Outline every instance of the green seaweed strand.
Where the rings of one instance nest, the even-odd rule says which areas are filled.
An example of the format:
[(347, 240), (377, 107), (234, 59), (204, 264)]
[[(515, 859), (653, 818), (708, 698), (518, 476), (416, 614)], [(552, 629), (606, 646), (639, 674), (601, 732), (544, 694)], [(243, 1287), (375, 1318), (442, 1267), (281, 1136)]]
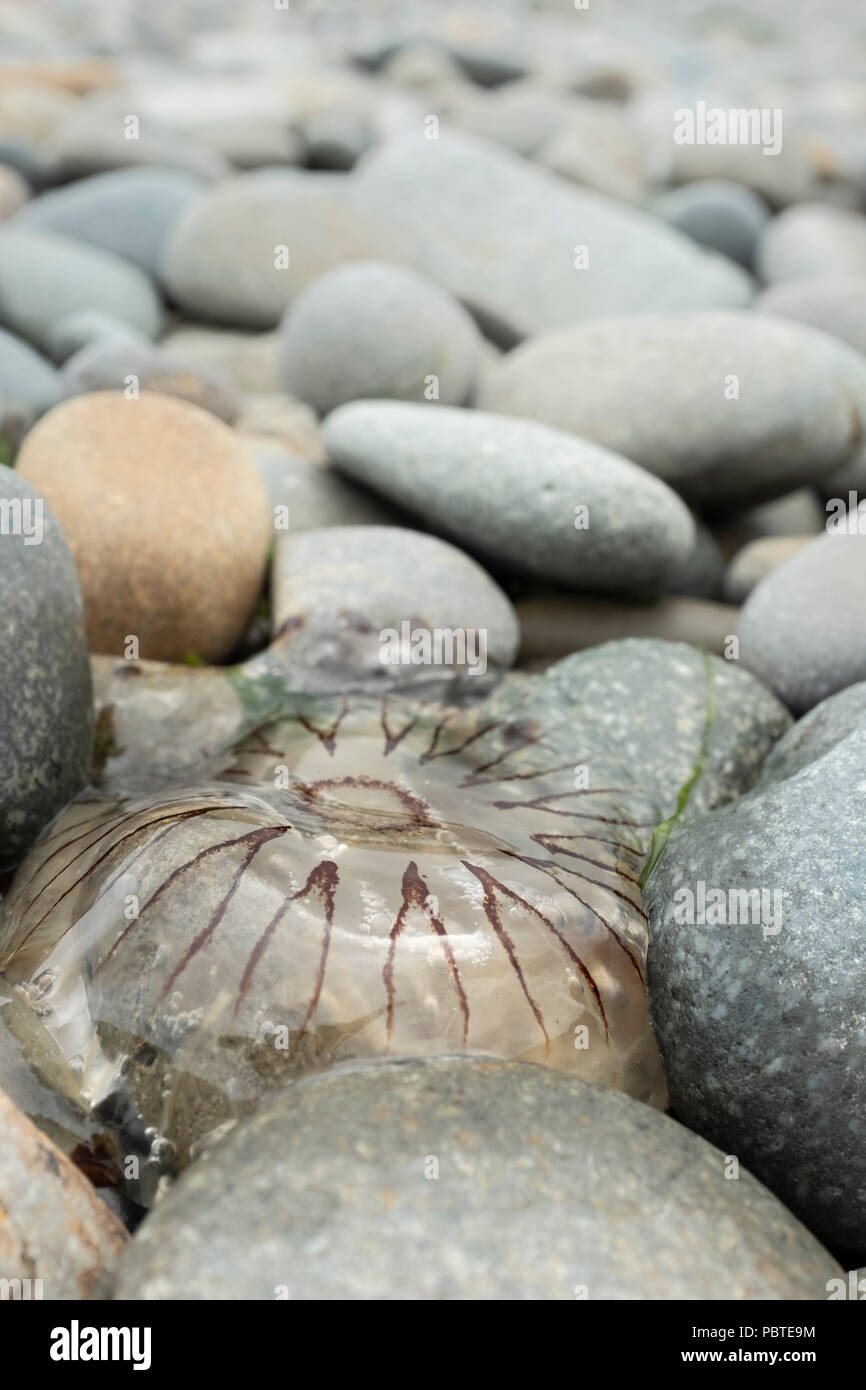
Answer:
[(710, 654), (703, 652), (706, 686), (706, 697), (705, 716), (697, 758), (686, 781), (680, 787), (674, 812), (656, 827), (653, 833), (649, 855), (639, 878), (639, 887), (642, 893), (664, 851), (672, 832), (682, 818), (695, 787), (705, 771), (708, 758), (711, 728), (716, 715), (715, 692), (715, 675)]

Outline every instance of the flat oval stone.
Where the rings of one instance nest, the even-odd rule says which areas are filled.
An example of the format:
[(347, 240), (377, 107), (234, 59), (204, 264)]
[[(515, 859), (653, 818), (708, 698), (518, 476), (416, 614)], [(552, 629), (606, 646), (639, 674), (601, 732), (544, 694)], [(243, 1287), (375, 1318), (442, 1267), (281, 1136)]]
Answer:
[(693, 547), (696, 529), (688, 510), (669, 488), (621, 456), (557, 430), (480, 411), (394, 402), (358, 402), (341, 407), (326, 420), (322, 436), (333, 463), (343, 472), (407, 509), (495, 566), (502, 564), (570, 586), (605, 592), (651, 591), (681, 566)]
[(763, 500), (815, 481), (846, 460), (858, 446), (866, 415), (866, 364), (859, 355), (815, 328), (762, 316), (716, 312), (610, 317), (545, 333), (514, 350), (487, 370), (477, 402), (484, 409), (535, 420), (595, 441), (626, 456), (662, 478), (694, 503), (719, 508)]
[(119, 1268), (114, 1297), (138, 1301), (187, 1299), (414, 1300), (822, 1299), (843, 1271), (811, 1235), (747, 1171), (726, 1182), (726, 1157), (682, 1126), (626, 1097), (529, 1064), (450, 1058), (341, 1069), (291, 1086), (193, 1167), (137, 1231)]
[(392, 140), (365, 158), (355, 173), (356, 203), (384, 221), (378, 254), (410, 264), (472, 307), (492, 337), (511, 343), (529, 334), (607, 313), (739, 306), (750, 299), (751, 280), (728, 260), (707, 254), (659, 220), (593, 190), (581, 189), (485, 140), (443, 129), (439, 139), (426, 139), (422, 121), (417, 132)]
[(200, 189), (200, 181), (179, 169), (143, 168), (121, 169), (78, 180), (45, 194), (29, 203), (16, 220), (16, 226), (33, 228), (79, 241), (122, 257), (153, 276), (157, 273), (165, 241), (174, 224)]
[(161, 278), (172, 299), (193, 316), (230, 325), (254, 328), (274, 328), (289, 302), (309, 283), (341, 262), (381, 256), (377, 220), (352, 206), (345, 180), (341, 176), (288, 169), (262, 171), (229, 179), (197, 198), (174, 227), (162, 257)]
[(146, 336), (155, 339), (162, 326), (162, 305), (149, 277), (132, 264), (112, 254), (48, 232), (18, 228), (16, 223), (0, 229), (0, 323), (41, 349), (50, 352), (51, 330), (57, 320), (75, 311), (96, 309), (112, 314)]

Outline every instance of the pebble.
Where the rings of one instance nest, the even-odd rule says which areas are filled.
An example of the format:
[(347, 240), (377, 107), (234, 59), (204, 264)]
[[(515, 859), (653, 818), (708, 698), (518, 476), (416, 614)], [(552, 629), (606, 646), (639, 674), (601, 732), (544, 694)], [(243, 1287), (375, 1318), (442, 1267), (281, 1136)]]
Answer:
[(150, 116), (141, 120), (134, 138), (129, 136), (128, 109), (110, 94), (79, 102), (58, 126), (49, 147), (54, 166), (54, 178), (59, 183), (118, 170), (151, 166), (173, 169), (210, 181), (226, 178), (230, 167), (220, 154), (189, 132), (178, 130)]
[(344, 261), (373, 258), (381, 253), (376, 222), (365, 217), (350, 201), (345, 179), (341, 175), (289, 169), (262, 171), (238, 176), (199, 196), (175, 226), (164, 253), (160, 276), (172, 299), (190, 315), (230, 326), (263, 329), (275, 327), (288, 304), (313, 280)]
[(0, 232), (0, 322), (8, 329), (29, 340), (35, 346), (47, 352), (56, 320), (79, 310), (98, 310), (110, 313), (151, 339), (157, 336), (162, 326), (162, 307), (151, 280), (136, 267), (114, 255), (56, 235), (6, 225)]
[(92, 739), (91, 687), (81, 599), (72, 555), (55, 516), (21, 476), (0, 464), (0, 590), (4, 595), (0, 620), (0, 708), (3, 712), (3, 737), (0, 743), (0, 871), (19, 861), (42, 829), (84, 785), (89, 774)]
[(775, 691), (787, 706), (800, 714), (837, 691), (866, 678), (866, 535), (829, 533), (818, 537), (769, 574), (752, 591), (741, 612), (737, 630), (742, 661)]
[(215, 370), (226, 376), (237, 390), (243, 393), (278, 394), (280, 390), (277, 363), (278, 333), (242, 332), (182, 323), (169, 330), (161, 341), (162, 348), (176, 353), (201, 371)]
[(59, 379), (53, 365), (27, 343), (10, 333), (0, 330), (0, 400), (4, 413), (9, 410), (39, 415), (56, 403), (60, 393)]
[(686, 508), (664, 484), (613, 453), (559, 431), (482, 412), (396, 402), (359, 402), (341, 407), (326, 420), (322, 436), (330, 458), (341, 471), (413, 513), (480, 556), (566, 585), (605, 592), (651, 591), (680, 566), (694, 545), (694, 524)]
[(114, 1266), (127, 1238), (125, 1230), (66, 1156), (28, 1120), (0, 1089), (0, 1207), (4, 1216), (0, 1236), (0, 1280), (10, 1281), (12, 1298), (53, 1301), (64, 1300), (104, 1299), (110, 1296)]
[[(290, 660), (308, 669), (325, 688), (342, 689), (363, 680), (376, 688), (439, 675), (480, 675), (512, 666), (520, 639), (517, 619), (509, 599), (478, 564), (454, 546), (427, 534), (398, 527), (365, 526), (330, 527), (281, 536), (277, 543), (272, 574), (272, 609), (275, 634), (287, 627), (291, 632)], [(424, 655), (423, 642), (443, 633), (462, 635), (463, 642), (443, 648), (439, 670), (412, 658)], [(399, 661), (383, 662), (383, 653), (401, 657)], [(392, 634), (391, 646), (383, 645), (383, 632)]]
[(725, 574), (724, 583), (725, 596), (730, 604), (740, 605), (766, 576), (804, 549), (813, 538), (809, 536), (768, 536), (748, 543), (739, 550), (731, 561)]
[(852, 350), (810, 327), (758, 315), (714, 313), (619, 315), (548, 332), (518, 347), (487, 370), (479, 396), (480, 407), (538, 421), (600, 443), (658, 475), (690, 501), (716, 510), (774, 497), (820, 477), (849, 458), (857, 446), (866, 416), (866, 362)]
[(202, 370), (186, 361), (182, 355), (155, 346), (145, 339), (114, 337), (93, 342), (67, 359), (60, 374), (64, 395), (71, 396), (109, 390), (129, 392), (154, 392), (183, 399), (213, 414), (223, 421), (231, 423), (239, 413), (241, 403), (239, 395), (227, 379), (214, 370)]
[(700, 179), (665, 192), (655, 199), (652, 206), (655, 213), (680, 231), (706, 248), (724, 255), (750, 269), (753, 265), (757, 242), (771, 215), (770, 209), (760, 195), (745, 185), (724, 180)]
[(175, 223), (196, 196), (201, 186), (201, 180), (175, 169), (141, 167), (114, 171), (82, 179), (47, 193), (29, 203), (16, 220), (15, 225), (65, 237), (111, 253), (133, 263), (150, 275), (157, 275), (166, 239)]
[(134, 1236), (119, 1271), (115, 1297), (134, 1301), (194, 1299), (391, 1300), (820, 1299), (842, 1271), (829, 1255), (749, 1173), (725, 1181), (725, 1156), (673, 1121), (616, 1094), (526, 1064), (447, 1058), (343, 1070), (290, 1087), (197, 1164)]
[(377, 254), (408, 263), (450, 291), (473, 309), (489, 336), (509, 344), (533, 332), (610, 312), (739, 306), (750, 299), (750, 281), (738, 267), (706, 254), (655, 218), (596, 192), (577, 189), (553, 174), (483, 140), (449, 131), (425, 140), (423, 125), (418, 132), (389, 142), (364, 160), (355, 177), (356, 204), (382, 221)]
[(823, 756), (853, 733), (866, 725), (866, 682), (852, 685), (822, 701), (796, 722), (774, 746), (763, 765), (761, 777), (762, 785), (778, 782), (795, 775), (805, 767), (820, 760)]
[(758, 245), (757, 268), (762, 280), (771, 285), (787, 280), (830, 275), (861, 276), (866, 273), (866, 217), (851, 210), (820, 203), (804, 203), (784, 210), (766, 226)]
[(323, 415), (342, 404), (362, 397), (423, 401), (430, 398), (454, 405), (464, 404), (473, 389), (480, 364), (480, 336), (472, 318), (451, 295), (408, 269), (379, 262), (357, 262), (331, 270), (313, 283), (289, 306), (280, 328), (279, 367), (283, 389), (314, 406)]
[[(862, 726), (800, 771), (690, 825), (670, 841), (644, 892), (650, 919), (649, 979), (652, 1014), (678, 1118), (757, 1174), (824, 1242), (839, 1251), (866, 1249), (866, 1192), (863, 1185), (862, 1157), (866, 1135), (866, 1035), (863, 1028), (864, 965), (862, 887), (866, 866), (862, 786), (866, 777), (866, 729)], [(730, 894), (741, 891), (767, 895), (746, 903)], [(800, 601), (799, 614), (807, 628), (812, 616)], [(700, 892), (710, 899), (700, 923)], [(802, 565), (803, 555), (784, 568)]]
[(76, 560), (84, 601), (90, 648), (123, 656), (128, 635), (137, 636), (140, 656), (183, 662), (189, 652), (208, 662), (227, 654), (241, 635), (260, 592), (270, 529), (265, 488), (251, 459), (229, 429), (210, 414), (176, 398), (146, 393), (134, 400), (112, 391), (69, 399), (49, 413), (27, 437), (18, 459), (18, 471), (44, 494), (61, 522)]
[(860, 274), (819, 274), (814, 276), (783, 280), (767, 289), (757, 297), (752, 306), (755, 311), (793, 319), (810, 324), (840, 339), (861, 353), (866, 354), (866, 256)]
[(320, 528), (354, 526), (380, 526), (392, 523), (396, 515), (380, 499), (349, 482), (330, 467), (289, 452), (276, 441), (254, 437), (249, 440), (250, 450), (266, 484), (276, 525), (279, 507), (288, 507), (288, 526), (292, 535)]
[(679, 595), (664, 597), (653, 603), (641, 602), (626, 603), (605, 598), (558, 596), (522, 600), (516, 605), (521, 627), (521, 662), (530, 663), (563, 657), (574, 651), (581, 651), (603, 641), (630, 638), (657, 638), (683, 642), (722, 655), (736, 629), (738, 611), (728, 603)]

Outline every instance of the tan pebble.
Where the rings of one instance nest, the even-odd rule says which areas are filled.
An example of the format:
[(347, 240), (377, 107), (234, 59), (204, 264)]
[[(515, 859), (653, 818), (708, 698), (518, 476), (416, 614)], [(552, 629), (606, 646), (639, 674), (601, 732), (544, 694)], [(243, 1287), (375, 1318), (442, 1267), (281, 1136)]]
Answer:
[(207, 412), (176, 398), (145, 392), (136, 401), (119, 392), (100, 392), (72, 398), (51, 410), (26, 437), (18, 459), (18, 471), (42, 493), (63, 527), (79, 571), (90, 649), (97, 652), (123, 654), (128, 636), (138, 637), (141, 658), (182, 662), (191, 652), (208, 663), (226, 657), (242, 634), (260, 593), (271, 529), (267, 493), (255, 464), (233, 431)]

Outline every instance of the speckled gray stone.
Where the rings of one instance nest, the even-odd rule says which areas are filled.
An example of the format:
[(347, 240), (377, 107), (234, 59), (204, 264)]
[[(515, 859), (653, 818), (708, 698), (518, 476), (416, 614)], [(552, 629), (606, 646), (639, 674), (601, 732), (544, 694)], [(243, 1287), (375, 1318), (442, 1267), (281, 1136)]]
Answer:
[(760, 239), (757, 250), (757, 267), (762, 279), (770, 284), (793, 279), (827, 275), (861, 275), (866, 273), (866, 218), (851, 210), (822, 203), (802, 203), (786, 209), (768, 223)]
[(764, 763), (761, 774), (761, 784), (768, 784), (792, 776), (805, 767), (822, 757), (850, 734), (866, 725), (866, 681), (851, 686), (824, 700), (795, 723), (777, 743)]
[[(866, 1144), (866, 1057), (863, 881), (866, 876), (866, 728), (861, 727), (798, 772), (696, 822), (671, 840), (644, 892), (650, 919), (649, 982), (652, 1015), (670, 1086), (673, 1110), (683, 1122), (736, 1156), (774, 1190), (819, 1237), (841, 1252), (866, 1249), (866, 1188), (863, 1181), (863, 1155)], [(689, 903), (681, 889), (695, 895), (695, 914), (700, 883), (723, 894), (725, 925), (680, 925), (674, 916)], [(728, 895), (741, 890), (768, 894), (754, 922), (755, 901), (743, 911)]]
[(754, 314), (715, 313), (614, 316), (545, 333), (516, 349), (486, 371), (478, 401), (481, 408), (540, 421), (608, 446), (666, 480), (690, 500), (711, 507), (735, 506), (776, 496), (822, 476), (847, 459), (858, 445), (866, 418), (866, 361), (841, 342), (805, 325)]
[[(654, 801), (662, 819), (675, 813), (680, 789), (697, 772), (682, 820), (692, 819), (735, 798), (756, 784), (765, 757), (792, 722), (788, 713), (768, 688), (736, 664), (699, 651), (685, 643), (649, 638), (636, 638), (604, 643), (566, 658), (549, 667), (542, 680), (535, 678), (530, 699), (540, 710), (548, 699), (567, 714), (571, 753), (578, 764), (589, 751), (623, 760), (640, 789)], [(507, 683), (529, 679), (515, 674)]]
[(742, 663), (764, 680), (795, 713), (803, 713), (829, 695), (866, 678), (866, 535), (829, 533), (816, 538), (758, 584), (743, 606), (737, 630)]
[(287, 310), (280, 329), (279, 362), (281, 381), (285, 391), (311, 404), (323, 415), (347, 401), (363, 398), (401, 399), (422, 402), (428, 398), (455, 405), (464, 404), (473, 388), (481, 360), (481, 337), (471, 316), (451, 295), (409, 269), (380, 262), (358, 262), (338, 267), (315, 281)]
[(92, 737), (91, 682), (79, 586), (71, 554), (56, 519), (43, 503), (41, 543), (26, 544), (28, 535), (37, 536), (39, 516), (34, 490), (11, 470), (0, 465), (0, 870), (19, 861), (43, 827), (83, 786), (89, 773)]
[[(482, 676), (486, 671), (511, 667), (519, 644), (518, 622), (510, 601), (479, 565), (455, 547), (430, 535), (393, 526), (343, 526), (283, 535), (277, 542), (272, 575), (272, 609), (275, 632), (291, 631), (288, 659), (327, 680), (329, 674), (336, 689), (346, 677), (363, 678), (377, 685), (404, 685), (413, 679), (429, 681), (474, 666)], [(410, 634), (420, 630), (464, 633), (466, 661), (453, 654), (445, 666), (410, 662), (411, 643), (402, 643), (403, 623), (408, 621)], [(399, 633), (405, 660), (389, 663), (382, 662), (384, 629)]]
[(150, 274), (156, 274), (166, 239), (175, 222), (200, 189), (201, 181), (179, 170), (143, 167), (113, 171), (77, 181), (52, 191), (29, 203), (16, 219), (15, 225), (57, 234), (115, 254), (135, 264)]
[[(0, 1280), (11, 1282), (10, 1298), (43, 1299), (47, 1301), (105, 1298), (111, 1289), (111, 1270), (127, 1238), (123, 1227), (65, 1155), (40, 1133), (4, 1092), (0, 1090), (0, 1208), (3, 1212), (0, 1233)], [(30, 1281), (22, 1287), (11, 1281)], [(37, 1293), (35, 1280), (42, 1280)]]
[(322, 438), (334, 464), (350, 476), (381, 493), (483, 558), (572, 586), (606, 592), (627, 592), (661, 585), (682, 563), (694, 545), (695, 529), (690, 513), (669, 488), (627, 460), (587, 442), (535, 424), (447, 406), (384, 402), (360, 402), (342, 406), (325, 421)]
[(156, 337), (162, 325), (161, 303), (150, 279), (137, 267), (109, 253), (51, 233), (4, 227), (0, 232), (0, 323), (44, 350), (49, 350), (51, 327), (60, 318), (79, 309), (97, 309), (111, 313), (150, 338)]
[(286, 1090), (191, 1168), (135, 1235), (119, 1268), (115, 1298), (134, 1300), (336, 1300), (821, 1299), (841, 1268), (749, 1173), (727, 1182), (724, 1156), (669, 1118), (624, 1096), (529, 1064), (444, 1058), (337, 1070)]
[[(363, 159), (355, 172), (357, 202), (384, 220), (379, 254), (411, 264), (473, 307), (493, 338), (510, 341), (556, 325), (612, 312), (740, 306), (749, 300), (751, 289), (748, 277), (731, 262), (709, 255), (657, 219), (597, 192), (578, 188), (488, 141), (456, 133), (443, 125), (439, 139), (426, 139), (422, 121), (416, 133), (401, 136)], [(588, 248), (589, 262), (584, 269), (577, 247)]]
[(792, 319), (810, 324), (842, 340), (861, 353), (866, 353), (866, 258), (861, 274), (827, 274), (785, 280), (767, 289), (754, 301), (752, 308), (756, 311)]
[(770, 217), (770, 210), (761, 196), (746, 185), (724, 180), (701, 179), (668, 191), (654, 201), (653, 210), (673, 226), (705, 247), (719, 252), (749, 268), (752, 264), (757, 239)]

